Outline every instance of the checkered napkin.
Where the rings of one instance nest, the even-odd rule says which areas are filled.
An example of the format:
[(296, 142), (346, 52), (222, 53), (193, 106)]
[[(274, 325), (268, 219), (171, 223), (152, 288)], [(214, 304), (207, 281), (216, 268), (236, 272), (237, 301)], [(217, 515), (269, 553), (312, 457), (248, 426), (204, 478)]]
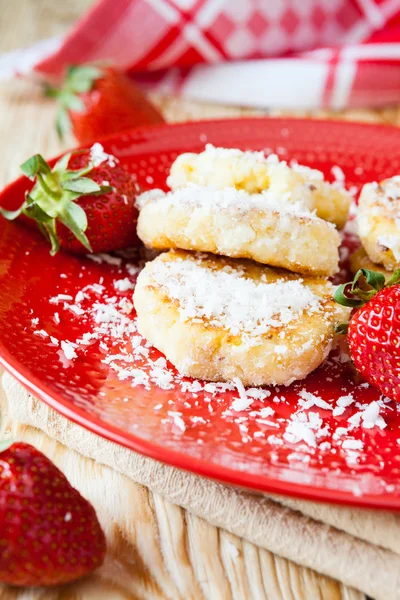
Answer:
[(386, 105), (400, 102), (400, 0), (98, 0), (64, 39), (45, 40), (33, 48), (0, 57), (0, 76), (35, 71), (49, 77), (59, 78), (67, 65), (100, 60), (110, 60), (127, 71), (142, 84), (166, 93), (177, 93), (193, 99), (251, 106), (289, 108), (336, 108)]
[[(48, 76), (59, 76), (67, 64), (108, 59), (130, 72), (137, 79), (167, 93), (178, 93), (194, 99), (265, 107), (331, 107), (378, 106), (400, 101), (400, 0), (99, 0), (57, 47), (43, 59), (36, 63), (36, 70)], [(43, 50), (48, 54), (48, 45)]]

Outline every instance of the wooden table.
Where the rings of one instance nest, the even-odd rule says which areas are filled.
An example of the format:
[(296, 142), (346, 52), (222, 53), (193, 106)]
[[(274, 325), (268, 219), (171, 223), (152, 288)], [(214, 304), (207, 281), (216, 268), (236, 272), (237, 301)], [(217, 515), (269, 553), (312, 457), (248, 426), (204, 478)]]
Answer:
[[(94, 505), (107, 532), (109, 552), (105, 565), (98, 574), (75, 584), (54, 590), (19, 591), (0, 586), (0, 600), (58, 600), (186, 599), (227, 600), (231, 599), (290, 600), (364, 600), (364, 596), (329, 579), (258, 548), (210, 525), (122, 476), (83, 457), (30, 428), (17, 426), (15, 434), (45, 451), (62, 469), (70, 480)], [(22, 81), (0, 83), (0, 142), (1, 146), (0, 187), (18, 174), (20, 163), (35, 152), (41, 152), (48, 158), (62, 149), (52, 126), (55, 109), (52, 101), (42, 99), (38, 86)], [(0, 0), (0, 52), (34, 42), (38, 38), (60, 33), (81, 10), (90, 4), (90, 0), (73, 0), (63, 3), (46, 0), (22, 0), (12, 3), (7, 0)], [(198, 118), (224, 117), (263, 111), (200, 104), (153, 96), (168, 121), (180, 121)], [(394, 108), (380, 111), (350, 111), (342, 113), (343, 118), (385, 123), (400, 124), (400, 109)], [(309, 116), (320, 117), (338, 117), (321, 111)], [(275, 115), (284, 113), (273, 110)]]

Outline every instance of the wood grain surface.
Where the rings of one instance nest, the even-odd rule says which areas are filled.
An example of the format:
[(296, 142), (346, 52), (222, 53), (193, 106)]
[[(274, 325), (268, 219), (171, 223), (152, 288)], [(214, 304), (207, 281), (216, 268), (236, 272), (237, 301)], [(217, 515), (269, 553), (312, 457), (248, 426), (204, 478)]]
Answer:
[[(77, 583), (51, 590), (18, 590), (0, 585), (0, 600), (134, 600), (139, 599), (248, 600), (364, 600), (364, 596), (310, 570), (302, 568), (223, 531), (190, 514), (107, 467), (101, 466), (54, 441), (36, 430), (13, 423), (15, 436), (33, 444), (44, 451), (63, 471), (74, 486), (94, 504), (107, 536), (109, 552), (105, 563), (98, 573)], [(36, 151), (49, 157), (63, 149), (56, 136), (52, 125), (55, 109), (51, 101), (42, 99), (40, 87), (24, 81), (0, 82), (0, 187), (19, 174), (19, 163)], [(70, 0), (63, 2), (48, 0), (0, 0), (0, 52), (28, 45), (42, 38), (60, 34), (90, 4), (91, 0)], [(162, 109), (168, 121), (183, 121), (189, 119), (223, 117), (263, 112), (182, 101), (178, 99), (153, 96), (153, 100)], [(320, 111), (307, 116), (343, 118), (385, 123), (400, 124), (400, 109), (394, 108), (378, 111), (350, 111), (337, 115)], [(7, 424), (4, 393), (1, 397), (3, 422)], [(288, 114), (279, 111), (268, 114)], [(67, 140), (65, 147), (73, 141)]]

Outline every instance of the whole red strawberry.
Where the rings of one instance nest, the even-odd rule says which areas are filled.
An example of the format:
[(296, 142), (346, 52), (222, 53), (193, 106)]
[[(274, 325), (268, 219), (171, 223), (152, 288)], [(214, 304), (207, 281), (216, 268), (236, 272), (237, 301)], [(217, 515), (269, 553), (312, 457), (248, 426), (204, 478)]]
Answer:
[(385, 284), (385, 277), (380, 273), (362, 269), (356, 274), (353, 282), (340, 286), (335, 295), (335, 300), (343, 305), (353, 307), (357, 309), (351, 318), (348, 327), (344, 326), (342, 332), (347, 329), (349, 349), (355, 366), (365, 379), (378, 388), (385, 395), (395, 401), (400, 401), (400, 270), (396, 271), (390, 280)]
[(49, 86), (46, 90), (46, 95), (57, 98), (60, 106), (56, 122), (57, 130), (61, 138), (70, 129), (81, 144), (90, 144), (102, 136), (130, 129), (142, 125), (160, 123), (165, 122), (156, 108), (148, 102), (144, 95), (127, 75), (112, 67), (82, 65), (72, 66), (68, 69), (63, 87), (59, 90)]
[(27, 443), (15, 443), (0, 453), (0, 581), (13, 585), (30, 586), (55, 585), (71, 581), (90, 573), (102, 564), (106, 551), (105, 537), (100, 526), (94, 508), (69, 483), (61, 471), (40, 452)]
[(51, 168), (41, 155), (33, 156), (21, 166), (24, 173), (36, 182), (32, 190), (26, 194), (25, 203), (16, 211), (8, 211), (0, 208), (0, 212), (8, 219), (16, 219), (21, 213), (24, 217), (36, 222), (39, 228), (51, 243), (52, 256), (61, 248), (78, 253), (97, 252), (109, 252), (139, 244), (136, 232), (137, 211), (135, 201), (139, 188), (133, 176), (126, 169), (119, 165), (116, 158), (105, 153), (101, 145), (96, 143), (91, 148), (66, 154)]

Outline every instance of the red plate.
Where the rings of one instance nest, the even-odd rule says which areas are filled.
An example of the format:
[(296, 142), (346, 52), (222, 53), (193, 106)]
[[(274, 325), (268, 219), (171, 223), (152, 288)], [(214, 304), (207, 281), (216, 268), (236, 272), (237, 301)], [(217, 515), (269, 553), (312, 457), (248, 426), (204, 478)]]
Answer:
[[(129, 280), (134, 279), (133, 260), (99, 262), (62, 253), (51, 259), (46, 244), (39, 235), (21, 225), (0, 221), (0, 351), (2, 364), (31, 391), (61, 413), (98, 434), (161, 461), (223, 481), (254, 489), (351, 504), (400, 508), (400, 419), (393, 404), (380, 398), (380, 394), (357, 378), (343, 356), (332, 356), (306, 380), (286, 388), (272, 389), (268, 399), (257, 400), (244, 412), (235, 412), (231, 407), (233, 399), (239, 397), (236, 390), (216, 393), (212, 386), (180, 378), (155, 349), (147, 348), (135, 332), (134, 314), (129, 312)], [(163, 186), (171, 162), (183, 151), (200, 151), (206, 142), (223, 146), (277, 151), (279, 155), (320, 169), (332, 180), (331, 165), (339, 165), (344, 171), (348, 187), (400, 173), (400, 130), (369, 125), (285, 119), (241, 119), (144, 128), (107, 139), (102, 144), (135, 174), (144, 187)], [(10, 209), (20, 204), (29, 181), (20, 179), (4, 189), (0, 202)], [(379, 400), (380, 419), (364, 416), (365, 404)], [(352, 403), (338, 410), (338, 404)]]

